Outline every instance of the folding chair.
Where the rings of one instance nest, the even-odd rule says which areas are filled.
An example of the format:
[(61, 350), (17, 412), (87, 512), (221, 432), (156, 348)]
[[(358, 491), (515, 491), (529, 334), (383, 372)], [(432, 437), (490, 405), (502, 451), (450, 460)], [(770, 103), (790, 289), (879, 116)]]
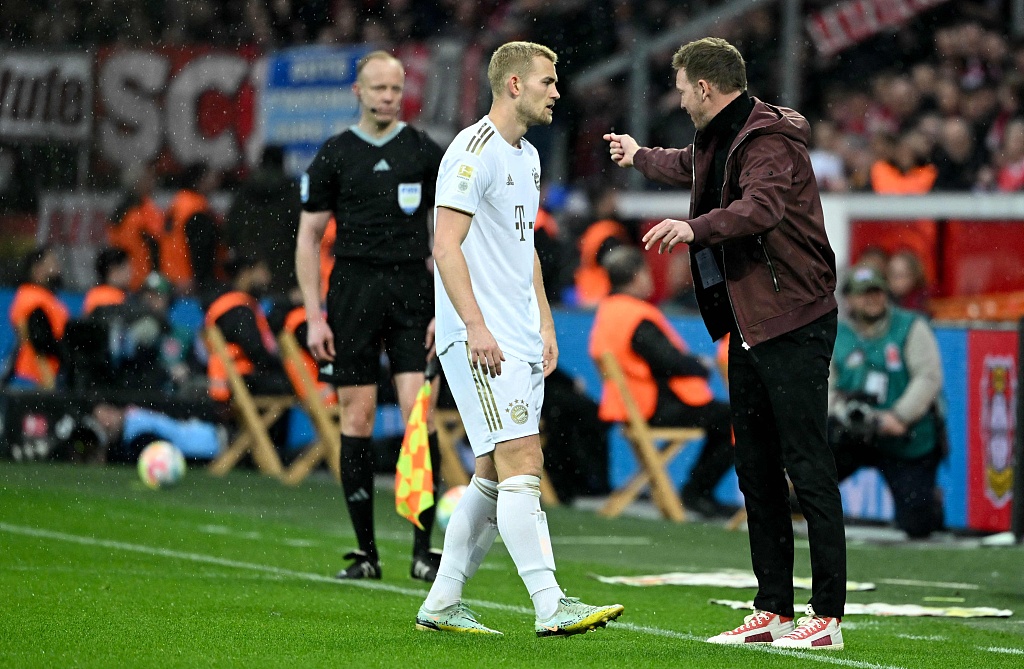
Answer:
[[(283, 362), (295, 370), (301, 387), (295, 387), (297, 397), (301, 398), (302, 403), (310, 418), (317, 436), (317, 441), (306, 449), (290, 466), (282, 479), (285, 484), (295, 485), (302, 481), (322, 460), (326, 460), (331, 471), (337, 481), (341, 480), (340, 465), (340, 414), (336, 405), (329, 407), (322, 401), (319, 388), (309, 373), (303, 357), (303, 353), (293, 333), (285, 329), (280, 334), (278, 339)], [(293, 386), (296, 380), (292, 377)]]
[(246, 386), (229, 353), (224, 335), (215, 324), (205, 329), (204, 334), (211, 355), (218, 357), (225, 368), (231, 393), (231, 405), (238, 417), (240, 431), (227, 450), (209, 465), (210, 472), (217, 476), (223, 476), (235, 466), (246, 453), (251, 451), (255, 464), (263, 473), (279, 478), (283, 476), (283, 467), (267, 431), (283, 414), (298, 401), (292, 395), (253, 396)]
[[(469, 484), (469, 476), (463, 469), (457, 448), (458, 442), (467, 435), (459, 411), (452, 409), (434, 409), (434, 419), (442, 461), (442, 475), (447, 486), (465, 485)], [(541, 479), (541, 501), (548, 506), (560, 506), (560, 501), (545, 472)]]
[(685, 509), (667, 473), (667, 467), (689, 442), (704, 437), (704, 430), (697, 428), (652, 428), (642, 416), (628, 387), (622, 369), (611, 352), (605, 352), (598, 362), (602, 375), (616, 385), (626, 409), (627, 419), (623, 426), (625, 435), (640, 465), (640, 471), (625, 484), (613, 492), (599, 512), (602, 516), (615, 517), (621, 514), (639, 495), (645, 487), (650, 486), (654, 502), (664, 517), (675, 522), (685, 522)]

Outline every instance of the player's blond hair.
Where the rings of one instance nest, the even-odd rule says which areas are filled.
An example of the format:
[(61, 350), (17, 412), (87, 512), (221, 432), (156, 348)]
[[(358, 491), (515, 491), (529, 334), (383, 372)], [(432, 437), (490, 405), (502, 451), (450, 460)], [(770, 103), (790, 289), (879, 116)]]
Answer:
[(356, 68), (356, 75), (357, 81), (368, 63), (374, 60), (383, 60), (397, 63), (404, 73), (404, 65), (399, 59), (387, 51), (381, 50), (375, 50), (365, 55), (357, 61)]
[(531, 71), (533, 60), (537, 56), (546, 58), (556, 65), (558, 58), (554, 51), (543, 45), (531, 42), (521, 41), (505, 43), (497, 49), (492, 56), (488, 67), (487, 74), (492, 93), (496, 98), (500, 95), (509, 77), (514, 74), (524, 78)]

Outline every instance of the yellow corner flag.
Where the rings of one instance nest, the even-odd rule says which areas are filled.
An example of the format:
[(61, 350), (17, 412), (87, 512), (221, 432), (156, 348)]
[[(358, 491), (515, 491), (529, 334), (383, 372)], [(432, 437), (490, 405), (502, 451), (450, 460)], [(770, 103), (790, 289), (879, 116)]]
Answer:
[(395, 488), (396, 492), (396, 509), (398, 514), (408, 519), (420, 529), (424, 529), (419, 520), (419, 514), (434, 505), (434, 494), (432, 465), (428, 441), (426, 418), (430, 403), (431, 387), (428, 381), (418, 392), (406, 429), (396, 468)]

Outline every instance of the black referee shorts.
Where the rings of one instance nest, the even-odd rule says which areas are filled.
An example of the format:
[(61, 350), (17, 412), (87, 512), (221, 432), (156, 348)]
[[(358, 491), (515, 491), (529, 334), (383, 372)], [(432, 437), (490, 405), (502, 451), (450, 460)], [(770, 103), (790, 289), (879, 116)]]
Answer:
[(333, 333), (336, 354), (334, 362), (320, 364), (319, 379), (335, 386), (375, 385), (379, 377), (381, 350), (387, 352), (392, 373), (423, 372), (426, 364), (424, 344), (426, 329), (434, 315), (433, 278), (421, 260), (379, 266), (340, 258), (333, 267), (327, 298), (327, 321)]

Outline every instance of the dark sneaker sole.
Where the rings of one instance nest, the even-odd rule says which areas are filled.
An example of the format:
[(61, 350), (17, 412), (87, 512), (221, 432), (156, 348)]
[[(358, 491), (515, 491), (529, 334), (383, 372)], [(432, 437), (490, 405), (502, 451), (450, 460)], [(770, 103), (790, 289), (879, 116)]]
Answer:
[(598, 628), (606, 627), (607, 623), (612, 621), (621, 616), (625, 608), (620, 606), (607, 611), (596, 613), (570, 628), (561, 628), (554, 630), (546, 630), (536, 631), (536, 635), (541, 638), (562, 637), (567, 637), (592, 631)]

